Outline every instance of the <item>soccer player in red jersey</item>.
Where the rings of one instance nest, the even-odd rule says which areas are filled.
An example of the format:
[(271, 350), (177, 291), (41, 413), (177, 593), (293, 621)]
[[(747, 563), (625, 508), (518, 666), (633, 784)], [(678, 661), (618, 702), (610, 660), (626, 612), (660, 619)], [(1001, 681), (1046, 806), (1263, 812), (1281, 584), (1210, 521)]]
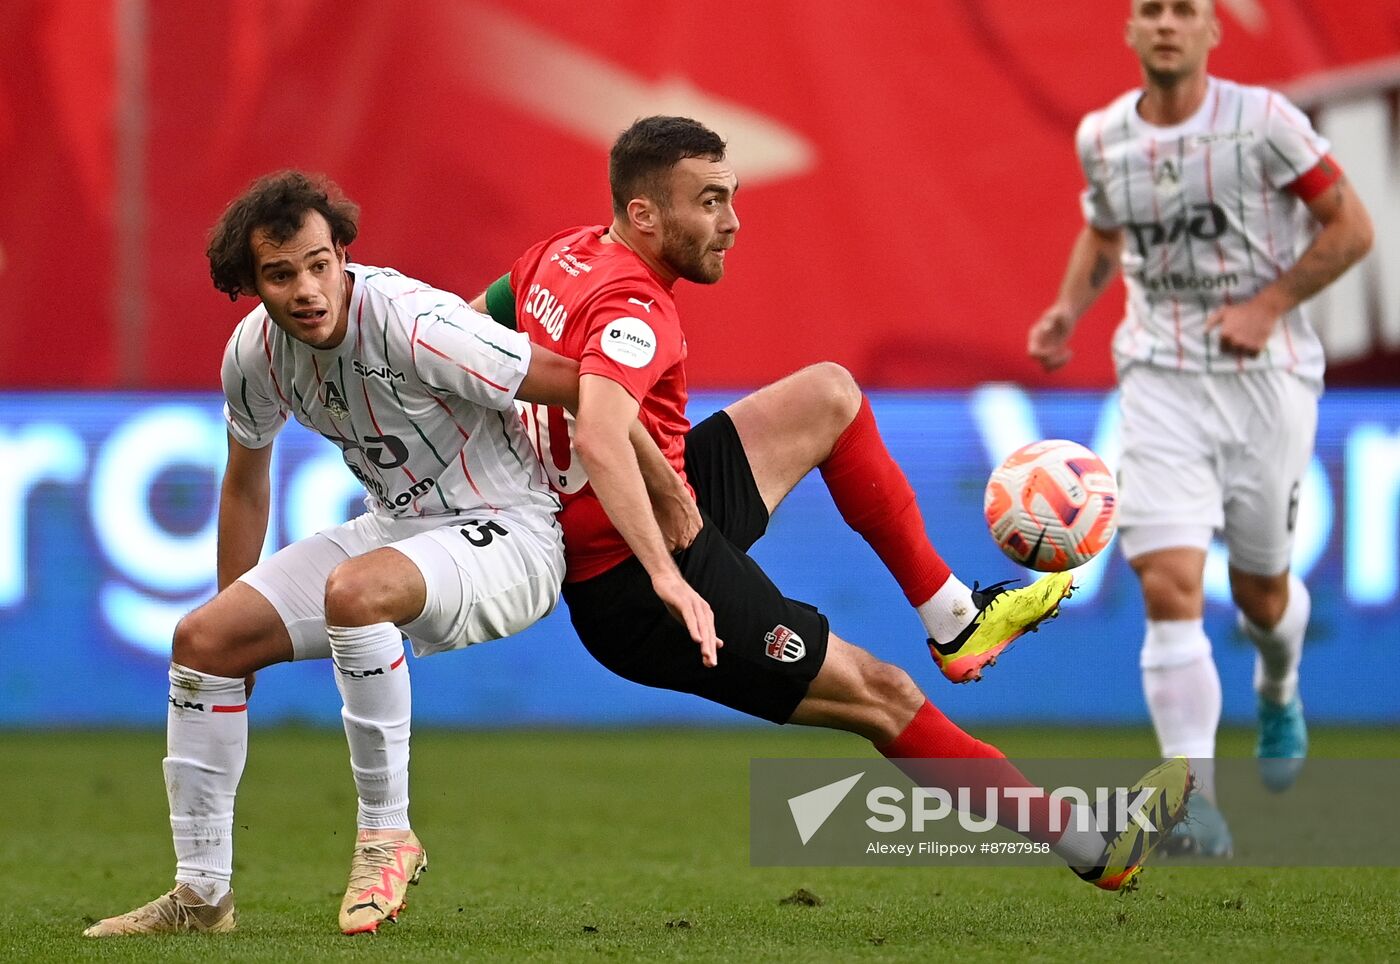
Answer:
[[(646, 685), (693, 693), (766, 720), (845, 729), (865, 737), (890, 759), (977, 758), (992, 764), (971, 770), (998, 791), (1030, 785), (999, 751), (965, 733), (939, 712), (904, 671), (837, 637), (815, 607), (785, 597), (745, 551), (762, 535), (775, 508), (804, 475), (818, 467), (844, 519), (870, 543), (925, 621), (934, 658), (953, 682), (975, 679), (1012, 640), (1054, 613), (1071, 586), (1068, 574), (1053, 574), (1022, 590), (970, 590), (955, 578), (927, 540), (912, 489), (881, 441), (868, 401), (846, 371), (833, 363), (806, 368), (731, 405), (692, 429), (686, 417), (685, 338), (671, 293), (679, 278), (707, 285), (720, 280), (739, 225), (733, 204), (738, 184), (719, 136), (687, 117), (649, 117), (620, 135), (610, 158), (613, 223), (567, 230), (531, 248), (473, 304), (537, 343), (580, 361), (577, 419), (536, 404), (526, 422), (550, 479), (562, 496), (567, 565), (564, 592), (575, 628), (588, 651), (614, 673)], [(1112, 890), (1131, 878), (1158, 836), (1135, 826), (1109, 841), (1093, 830), (1052, 831), (1048, 806), (1033, 814), (1031, 838), (1048, 844), (1086, 878)], [(654, 507), (627, 441), (627, 426), (639, 417), (700, 507), (702, 526), (674, 555), (663, 532), (671, 506)], [(1184, 806), (1189, 776), (1183, 764), (1154, 774), (1158, 807), (1167, 821)]]
[(1367, 253), (1373, 231), (1366, 210), (1306, 116), (1277, 92), (1210, 76), (1206, 62), (1222, 31), (1211, 0), (1133, 0), (1125, 39), (1140, 61), (1144, 83), (1083, 118), (1075, 140), (1087, 184), (1082, 199), (1085, 222), (1072, 251), (1058, 297), (1028, 332), (1028, 351), (1050, 371), (1068, 362), (1073, 328), (1121, 266), (1129, 297), (1112, 345), (1121, 388), (1120, 545), (1139, 579), (1148, 618), (1140, 659), (1144, 691), (1164, 756), (1190, 757), (1202, 786), (1169, 849), (1221, 857), (1231, 854), (1231, 835), (1214, 802), (1213, 759), (1223, 694), (1203, 621), (1203, 573), (1213, 532), (1221, 531), (1229, 553), (1230, 583), (1241, 629), (1258, 650), (1255, 673), (1261, 774), (1271, 789), (1287, 789), (1302, 766), (1308, 743), (1298, 688), (1298, 668), (1311, 604), (1307, 588), (1289, 569), (1299, 491), (1312, 451), (1325, 356), (1304, 304)]

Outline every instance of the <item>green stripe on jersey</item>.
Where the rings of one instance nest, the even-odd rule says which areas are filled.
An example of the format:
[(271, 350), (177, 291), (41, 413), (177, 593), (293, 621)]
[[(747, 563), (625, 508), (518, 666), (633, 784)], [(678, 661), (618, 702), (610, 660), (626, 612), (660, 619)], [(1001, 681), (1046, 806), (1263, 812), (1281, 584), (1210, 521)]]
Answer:
[(1266, 138), (1265, 142), (1273, 151), (1288, 167), (1294, 176), (1294, 180), (1301, 176), (1301, 173), (1287, 156), (1274, 144), (1272, 140)]
[(444, 469), (448, 465), (419, 426), (416, 420), (409, 416), (407, 408), (403, 402), (396, 386), (390, 383), (390, 388), (401, 410), (400, 414), (409, 424), (428, 448), (434, 457)]
[(247, 395), (248, 383), (246, 376), (240, 376), (241, 380), (241, 387), (240, 394), (244, 410), (254, 427), (258, 441), (261, 441), (263, 434), (257, 420), (253, 415), (250, 408)]
[[(337, 363), (340, 382), (338, 388), (341, 393), (344, 404), (349, 409), (349, 393), (345, 376), (344, 361), (344, 355), (337, 357)], [(357, 443), (361, 441), (354, 424), (354, 417), (348, 419), (352, 437)]]
[(484, 344), (500, 353), (518, 361), (522, 360), (521, 356), (485, 338), (478, 334), (473, 333), (473, 337)]

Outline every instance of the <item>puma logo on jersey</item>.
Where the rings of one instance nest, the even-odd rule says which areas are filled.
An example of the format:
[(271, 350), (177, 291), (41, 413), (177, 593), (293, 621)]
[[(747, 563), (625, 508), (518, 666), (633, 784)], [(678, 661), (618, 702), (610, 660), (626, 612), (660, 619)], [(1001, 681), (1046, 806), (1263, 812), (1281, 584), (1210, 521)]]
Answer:
[(654, 304), (655, 298), (645, 302), (639, 299), (630, 297), (627, 303), (632, 303), (640, 306), (649, 313), (653, 304)]

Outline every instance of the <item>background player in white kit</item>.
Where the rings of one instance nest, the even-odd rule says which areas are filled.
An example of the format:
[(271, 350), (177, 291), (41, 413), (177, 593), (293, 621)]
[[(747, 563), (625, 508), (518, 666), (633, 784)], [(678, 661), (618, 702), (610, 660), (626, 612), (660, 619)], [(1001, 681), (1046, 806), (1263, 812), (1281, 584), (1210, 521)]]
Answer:
[[(231, 883), (234, 798), (247, 753), (247, 676), (268, 665), (294, 659), (333, 657), (358, 797), (358, 839), (339, 923), (346, 933), (371, 931), (398, 914), (406, 889), (426, 866), (426, 855), (408, 823), (409, 681), (402, 634), (420, 656), (518, 633), (555, 608), (564, 567), (562, 536), (554, 517), (558, 507), (514, 409), (515, 399), (572, 406), (577, 400), (577, 365), (472, 311), (460, 298), (386, 269), (347, 263), (346, 248), (356, 237), (358, 210), (327, 181), (285, 171), (259, 180), (231, 204), (212, 233), (208, 252), (215, 286), (230, 295), (256, 294), (262, 303), (239, 323), (222, 362), (230, 452), (219, 507), (218, 596), (180, 621), (173, 640), (165, 772), (177, 861), (176, 888), (147, 905), (88, 927), (87, 935), (232, 930), (235, 920)], [(268, 521), (270, 444), (289, 414), (341, 447), (346, 464), (367, 489), (366, 515), (299, 541), (258, 564)], [(685, 489), (638, 426), (644, 467), (660, 466), (682, 497)]]
[[(1232, 849), (1228, 828), (1215, 805), (1211, 761), (1221, 709), (1221, 687), (1203, 624), (1203, 568), (1212, 532), (1223, 529), (1240, 626), (1258, 649), (1255, 674), (1260, 730), (1257, 752), (1265, 782), (1278, 791), (1292, 784), (1307, 749), (1296, 675), (1310, 607), (1307, 588), (1288, 571), (1300, 480), (1311, 456), (1324, 367), (1323, 350), (1302, 303), (1340, 276), (1369, 250), (1372, 229), (1365, 209), (1305, 116), (1276, 92), (1208, 76), (1207, 53), (1220, 42), (1221, 28), (1211, 0), (1133, 0), (1125, 38), (1141, 62), (1144, 84), (1083, 119), (1075, 140), (1088, 185), (1082, 197), (1086, 224), (1073, 247), (1057, 300), (1029, 330), (1028, 352), (1050, 370), (1069, 361), (1068, 340), (1076, 322), (1121, 265), (1128, 292), (1126, 315), (1112, 339), (1122, 398), (1121, 547), (1141, 582), (1148, 622), (1141, 658), (1144, 690), (1164, 756), (1187, 755), (1202, 785), (1172, 843), (1177, 850), (1225, 857)], [(1316, 224), (1311, 240), (1300, 228), (1303, 206)]]

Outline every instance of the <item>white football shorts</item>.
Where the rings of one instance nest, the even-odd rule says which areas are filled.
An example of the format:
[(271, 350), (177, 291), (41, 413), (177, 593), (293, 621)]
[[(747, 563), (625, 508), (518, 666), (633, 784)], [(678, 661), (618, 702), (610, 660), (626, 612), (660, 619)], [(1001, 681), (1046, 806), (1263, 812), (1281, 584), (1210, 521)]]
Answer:
[(1312, 454), (1317, 420), (1317, 390), (1286, 371), (1259, 371), (1236, 374), (1194, 374), (1134, 364), (1121, 377), (1120, 542), (1128, 560), (1159, 549), (1181, 547), (1207, 548), (1214, 533), (1222, 532), (1232, 567), (1256, 575), (1276, 575), (1289, 567), (1300, 486)]
[(329, 573), (344, 560), (388, 545), (407, 556), (421, 571), (427, 587), (427, 602), (421, 615), (401, 627), (419, 657), (512, 635), (527, 628), (556, 608), (565, 566), (561, 531), (550, 514), (530, 512), (513, 513), (484, 510), (469, 516), (387, 519), (370, 512), (292, 544), (273, 554), (240, 578), (270, 601), (285, 623), (292, 640), (295, 660), (327, 658), (332, 654), (325, 629), (324, 592)]

